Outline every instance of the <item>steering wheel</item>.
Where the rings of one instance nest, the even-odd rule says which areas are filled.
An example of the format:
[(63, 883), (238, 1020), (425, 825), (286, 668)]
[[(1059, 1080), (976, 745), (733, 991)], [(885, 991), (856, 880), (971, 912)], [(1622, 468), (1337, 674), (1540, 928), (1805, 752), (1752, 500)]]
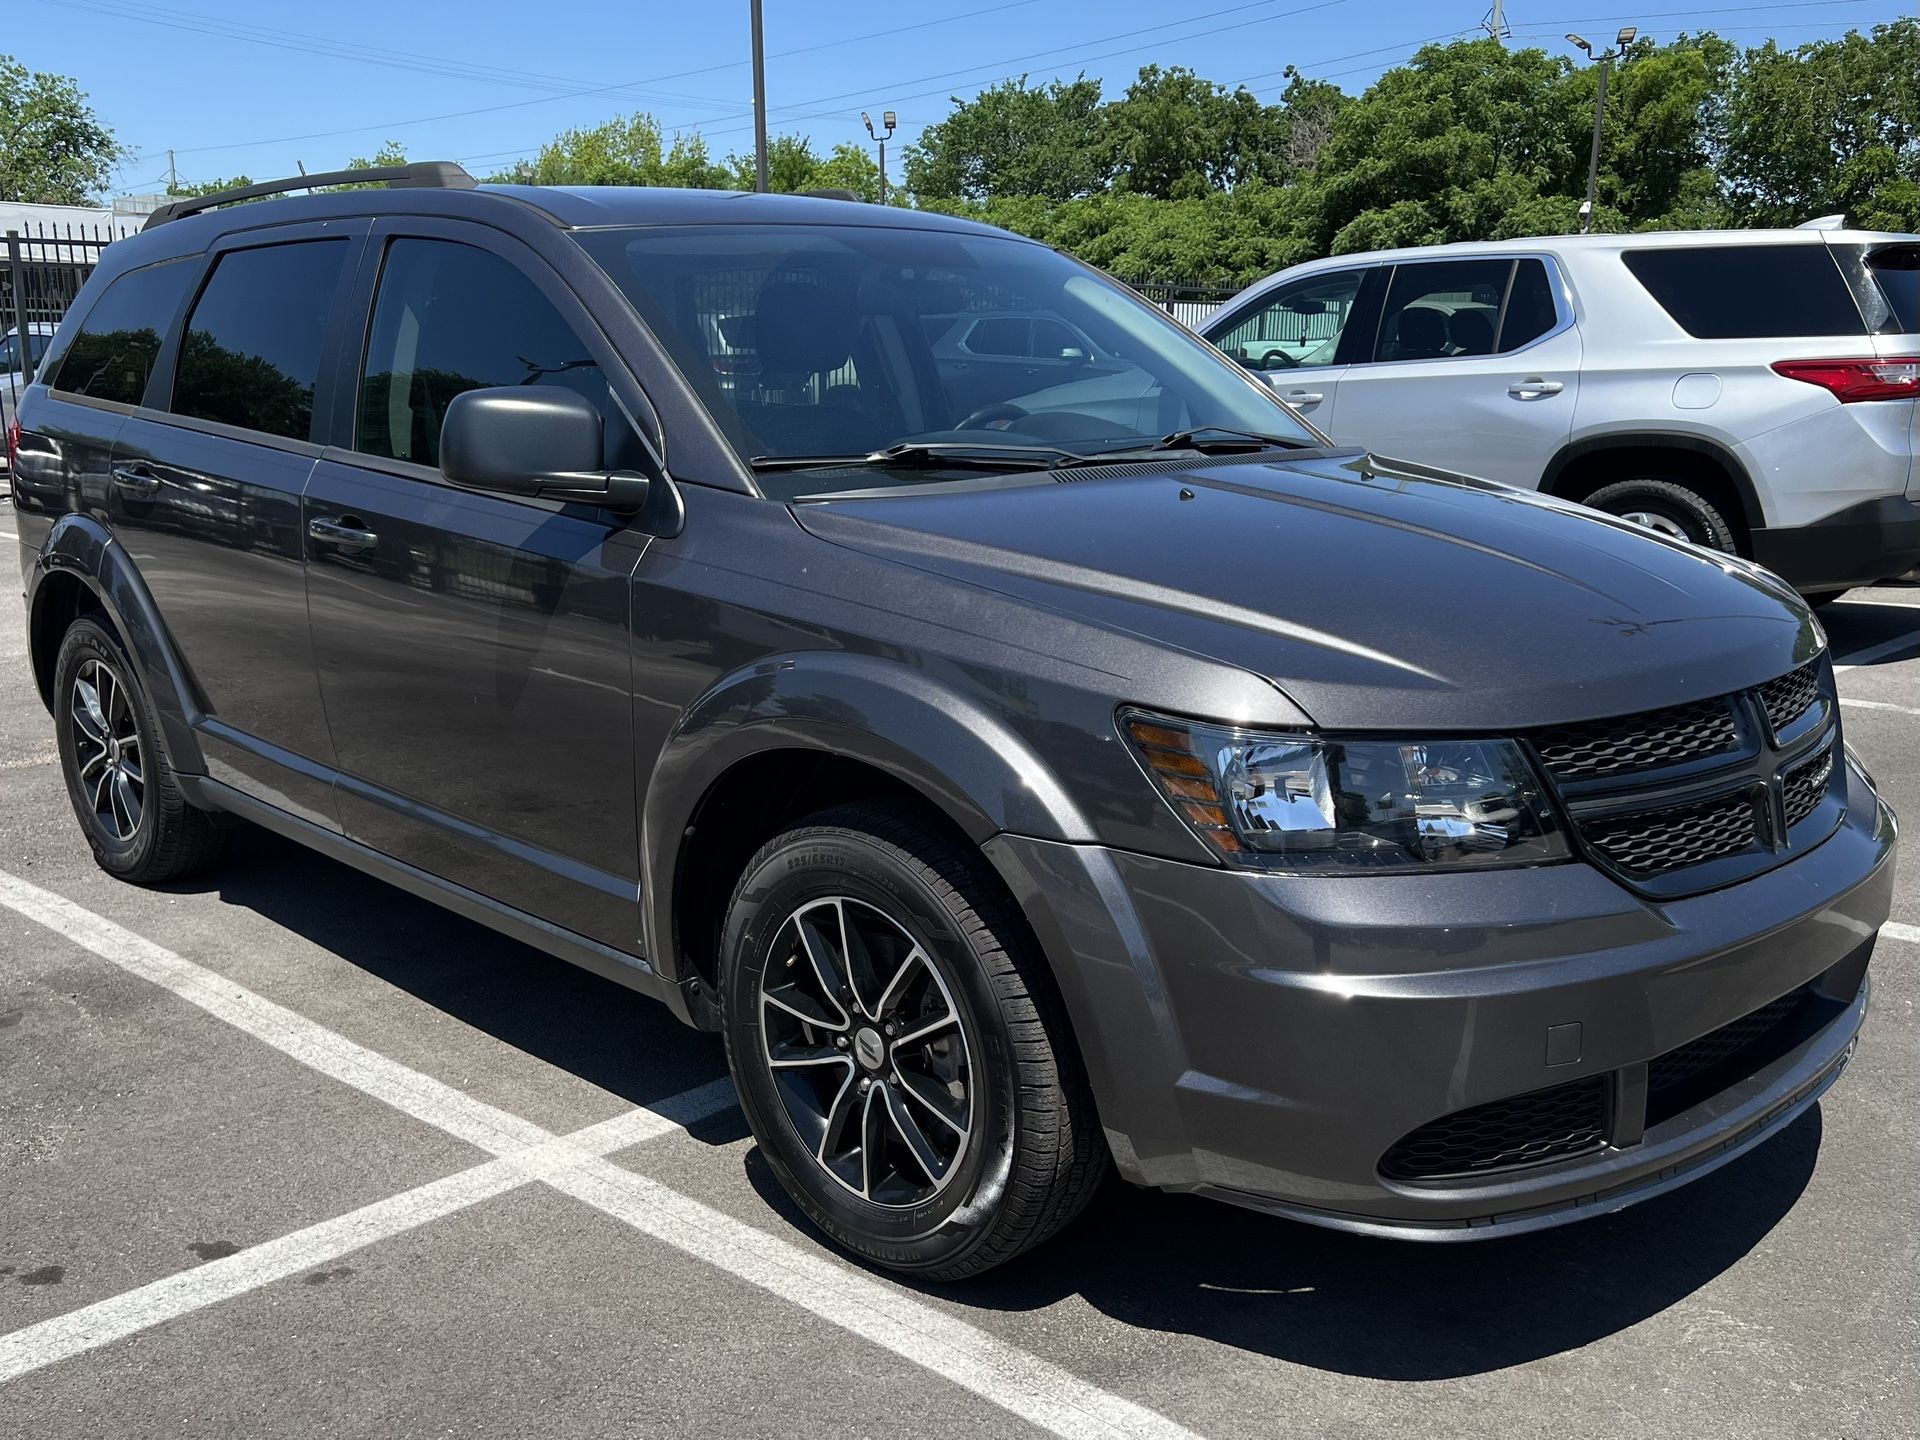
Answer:
[(1283, 350), (1275, 350), (1268, 353), (1263, 362), (1263, 368), (1269, 370), (1299, 368), (1300, 361)]
[[(982, 428), (1008, 428), (1012, 423), (1027, 416), (1029, 412), (1016, 405), (1000, 402), (980, 407), (958, 421), (953, 428), (959, 430)], [(1003, 422), (995, 426), (996, 421)]]

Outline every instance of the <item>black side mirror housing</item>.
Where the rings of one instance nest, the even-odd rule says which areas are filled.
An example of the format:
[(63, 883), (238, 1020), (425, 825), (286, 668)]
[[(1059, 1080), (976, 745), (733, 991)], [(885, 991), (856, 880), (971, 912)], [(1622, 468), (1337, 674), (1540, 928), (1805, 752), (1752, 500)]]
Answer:
[(645, 500), (649, 482), (643, 476), (607, 471), (603, 458), (603, 417), (594, 405), (576, 392), (562, 388), (513, 386), (481, 388), (460, 393), (448, 404), (440, 436), (440, 469), (449, 482), (468, 488), (511, 495), (586, 502), (617, 509), (638, 509)]

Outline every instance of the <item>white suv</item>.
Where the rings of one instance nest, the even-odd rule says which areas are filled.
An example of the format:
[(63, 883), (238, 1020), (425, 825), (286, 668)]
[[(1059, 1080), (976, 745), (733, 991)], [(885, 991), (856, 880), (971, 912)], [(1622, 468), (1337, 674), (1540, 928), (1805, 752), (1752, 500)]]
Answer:
[(1335, 256), (1283, 271), (1241, 293), (1205, 324), (1203, 333), (1336, 439), (1389, 455), (1575, 499), (1674, 535), (1757, 558), (1816, 600), (1907, 571), (1920, 556), (1920, 237), (1808, 229), (1554, 237)]

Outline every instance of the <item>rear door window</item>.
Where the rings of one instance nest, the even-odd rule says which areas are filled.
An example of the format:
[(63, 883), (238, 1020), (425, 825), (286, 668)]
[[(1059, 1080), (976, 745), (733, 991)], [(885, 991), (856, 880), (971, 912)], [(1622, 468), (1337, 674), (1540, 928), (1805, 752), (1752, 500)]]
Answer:
[(55, 389), (64, 393), (139, 405), (164, 338), (184, 298), (195, 267), (179, 260), (132, 270), (112, 282), (92, 307), (50, 381)]
[(1030, 322), (1024, 318), (988, 318), (976, 322), (966, 340), (964, 348), (976, 355), (1004, 358), (1028, 358), (1032, 353)]
[(1484, 356), (1493, 353), (1500, 312), (1514, 266), (1509, 259), (1472, 259), (1404, 264), (1396, 268), (1382, 316), (1374, 358), (1379, 361), (1427, 360)]
[(1629, 270), (1682, 329), (1696, 338), (1719, 339), (1863, 336), (1868, 332), (1849, 285), (1825, 243), (1716, 246), (1628, 251), (1622, 257)]
[(311, 439), (314, 396), (330, 314), (350, 244), (343, 238), (299, 242), (229, 251), (221, 255), (190, 316), (182, 339), (171, 408), (175, 414), (237, 426), (279, 437), (301, 440)]

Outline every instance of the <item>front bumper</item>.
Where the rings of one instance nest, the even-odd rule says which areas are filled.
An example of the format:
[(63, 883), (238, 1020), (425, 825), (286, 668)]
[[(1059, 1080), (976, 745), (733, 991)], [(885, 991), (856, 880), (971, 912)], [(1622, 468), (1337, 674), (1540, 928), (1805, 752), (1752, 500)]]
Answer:
[[(1703, 1174), (1776, 1131), (1817, 1099), (1848, 1059), (1867, 1010), (1866, 963), (1891, 903), (1895, 823), (1863, 777), (1849, 765), (1847, 819), (1825, 843), (1774, 871), (1712, 893), (1662, 903), (1636, 897), (1585, 864), (1429, 877), (1271, 877), (1003, 835), (988, 846), (1054, 963), (1119, 1168), (1134, 1182), (1202, 1193), (1340, 1228), (1418, 1238), (1469, 1238), (1552, 1225), (1623, 1206)], [(1588, 1153), (1446, 1180), (1386, 1179), (1381, 1162), (1397, 1141), (1445, 1115), (1581, 1080), (1607, 1089), (1606, 1141)], [(1753, 1069), (1670, 1114), (1647, 1111), (1647, 1064), (1798, 990), (1814, 1019)]]
[(1756, 529), (1752, 533), (1753, 558), (1805, 593), (1818, 595), (1900, 576), (1920, 562), (1920, 503), (1898, 496), (1888, 496), (1847, 507), (1812, 523), (1794, 527)]

